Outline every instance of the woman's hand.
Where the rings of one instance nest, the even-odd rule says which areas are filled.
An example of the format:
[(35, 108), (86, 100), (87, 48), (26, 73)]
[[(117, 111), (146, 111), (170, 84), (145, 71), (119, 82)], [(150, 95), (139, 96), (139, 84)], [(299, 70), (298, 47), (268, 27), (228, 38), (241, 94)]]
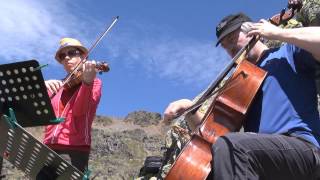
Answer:
[(82, 78), (83, 83), (88, 84), (86, 85), (91, 85), (96, 76), (97, 71), (96, 68), (96, 61), (86, 61), (83, 65), (83, 80)]
[(62, 85), (62, 81), (60, 80), (46, 80), (45, 83), (47, 90), (48, 90), (52, 93), (54, 93), (58, 92), (59, 89)]

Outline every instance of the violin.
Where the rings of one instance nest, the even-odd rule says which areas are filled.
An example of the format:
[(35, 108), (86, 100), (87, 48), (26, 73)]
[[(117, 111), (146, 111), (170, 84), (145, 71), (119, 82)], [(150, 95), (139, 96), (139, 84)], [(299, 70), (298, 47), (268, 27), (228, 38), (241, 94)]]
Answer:
[[(102, 39), (111, 29), (118, 20), (119, 18), (119, 16), (115, 16), (117, 17), (114, 17), (111, 23), (96, 40), (89, 49), (88, 52), (74, 68), (63, 80), (61, 88), (69, 88), (74, 87), (74, 86), (79, 84), (82, 80), (82, 73), (81, 69), (82, 65), (86, 62), (89, 55), (92, 51)], [(105, 63), (99, 64), (99, 62), (96, 66), (100, 73), (109, 71), (110, 70), (108, 65)], [(55, 91), (50, 97), (51, 100), (57, 93)], [(60, 88), (56, 91), (58, 92), (60, 89)]]
[[(219, 137), (231, 132), (239, 131), (244, 121), (249, 108), (264, 79), (266, 76), (267, 72), (245, 59), (246, 55), (260, 38), (255, 36), (237, 53), (237, 54), (202, 96), (195, 104), (180, 114), (193, 113), (201, 106), (201, 104), (214, 94), (217, 94), (213, 101), (210, 105), (208, 110), (202, 120), (202, 123), (193, 131), (190, 139), (184, 147), (174, 162), (165, 179), (168, 180), (184, 179), (188, 180), (199, 179), (206, 179), (211, 171), (211, 163), (214, 159), (211, 151), (211, 147)], [(288, 11), (283, 12), (269, 19), (271, 23), (280, 23), (278, 25), (288, 20), (293, 17), (293, 13), (299, 9), (291, 7)], [(221, 88), (217, 88), (221, 82), (229, 73), (233, 68), (234, 70), (232, 74)]]
[[(81, 69), (79, 70), (75, 73), (72, 76), (69, 81), (65, 83), (63, 87), (65, 88), (63, 89), (69, 89), (74, 87), (78, 85), (82, 82), (83, 72)], [(99, 74), (102, 74), (104, 72), (108, 72), (110, 69), (109, 65), (105, 62), (97, 62), (97, 65), (96, 63), (95, 68)], [(65, 81), (64, 79), (63, 81)]]

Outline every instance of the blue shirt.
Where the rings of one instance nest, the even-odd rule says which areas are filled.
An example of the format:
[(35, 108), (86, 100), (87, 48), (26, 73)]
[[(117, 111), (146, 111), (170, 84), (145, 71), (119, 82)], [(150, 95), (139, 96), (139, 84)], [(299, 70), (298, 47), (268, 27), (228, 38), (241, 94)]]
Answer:
[(310, 53), (293, 45), (287, 44), (275, 49), (269, 49), (263, 56), (257, 65), (268, 72), (267, 76), (263, 83), (263, 84), (251, 106), (247, 118), (244, 123), (244, 131), (272, 134), (279, 134), (283, 133), (290, 134), (303, 138), (319, 147), (320, 141), (320, 122), (319, 113), (317, 109), (317, 99), (315, 79), (315, 73), (316, 61)]

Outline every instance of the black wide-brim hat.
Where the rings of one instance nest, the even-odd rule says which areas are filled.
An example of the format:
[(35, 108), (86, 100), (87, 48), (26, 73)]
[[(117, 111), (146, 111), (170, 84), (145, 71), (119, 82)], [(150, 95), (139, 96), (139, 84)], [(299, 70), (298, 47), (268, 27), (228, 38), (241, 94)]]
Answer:
[(223, 18), (217, 26), (216, 29), (216, 35), (218, 40), (217, 41), (216, 46), (218, 46), (223, 38), (230, 33), (236, 30), (241, 27), (242, 23), (246, 22), (250, 22), (252, 21), (249, 17), (242, 13), (238, 13), (236, 14), (232, 14), (227, 16)]

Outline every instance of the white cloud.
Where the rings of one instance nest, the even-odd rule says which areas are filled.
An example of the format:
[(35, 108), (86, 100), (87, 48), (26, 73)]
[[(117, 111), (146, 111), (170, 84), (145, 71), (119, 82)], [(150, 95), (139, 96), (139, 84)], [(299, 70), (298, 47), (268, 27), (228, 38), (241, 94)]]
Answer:
[(20, 61), (24, 59), (30, 59), (34, 58), (42, 62), (47, 62), (51, 63), (54, 57), (54, 53), (58, 45), (57, 43), (61, 37), (68, 36), (81, 36), (85, 33), (81, 32), (86, 28), (77, 25), (76, 22), (79, 21), (73, 14), (69, 13), (65, 1), (32, 1), (28, 0), (24, 1), (18, 0), (12, 0), (8, 1), (0, 1), (0, 32), (1, 36), (0, 47), (0, 53), (1, 61)]
[[(127, 68), (141, 65), (149, 76), (158, 76), (179, 83), (192, 84), (196, 82), (201, 84), (208, 84), (226, 62), (227, 56), (221, 49), (216, 49), (213, 42), (205, 41), (198, 41), (194, 39), (173, 37), (176, 32), (171, 31), (170, 27), (161, 27), (153, 25), (149, 22), (133, 22), (129, 23), (127, 19), (126, 24), (123, 23), (113, 30), (108, 40), (100, 46), (104, 44), (113, 58), (125, 57)], [(0, 47), (0, 62), (20, 61), (26, 59), (36, 59), (43, 63), (55, 64), (54, 60), (54, 54), (57, 47), (57, 43), (61, 37), (70, 36), (78, 38), (86, 44), (96, 37), (97, 27), (102, 27), (102, 23), (95, 21), (93, 17), (86, 17), (86, 11), (82, 11), (77, 6), (72, 6), (72, 11), (67, 1), (51, 1), (11, 0), (9, 1), (0, 1), (0, 32), (1, 36)]]
[(200, 41), (188, 38), (182, 38), (170, 37), (175, 34), (169, 34), (170, 28), (161, 27), (160, 29), (166, 33), (159, 32), (158, 28), (149, 24), (147, 26), (141, 27), (144, 25), (137, 26), (137, 22), (134, 26), (129, 26), (131, 27), (130, 31), (122, 32), (114, 36), (117, 36), (110, 41), (108, 41), (109, 54), (115, 59), (122, 59), (128, 67), (134, 69), (138, 65), (143, 66), (149, 76), (159, 76), (166, 79), (172, 80), (177, 83), (191, 84), (203, 86), (208, 84), (221, 70), (228, 60), (228, 57), (224, 50), (220, 48), (215, 48), (214, 42), (210, 41)]

